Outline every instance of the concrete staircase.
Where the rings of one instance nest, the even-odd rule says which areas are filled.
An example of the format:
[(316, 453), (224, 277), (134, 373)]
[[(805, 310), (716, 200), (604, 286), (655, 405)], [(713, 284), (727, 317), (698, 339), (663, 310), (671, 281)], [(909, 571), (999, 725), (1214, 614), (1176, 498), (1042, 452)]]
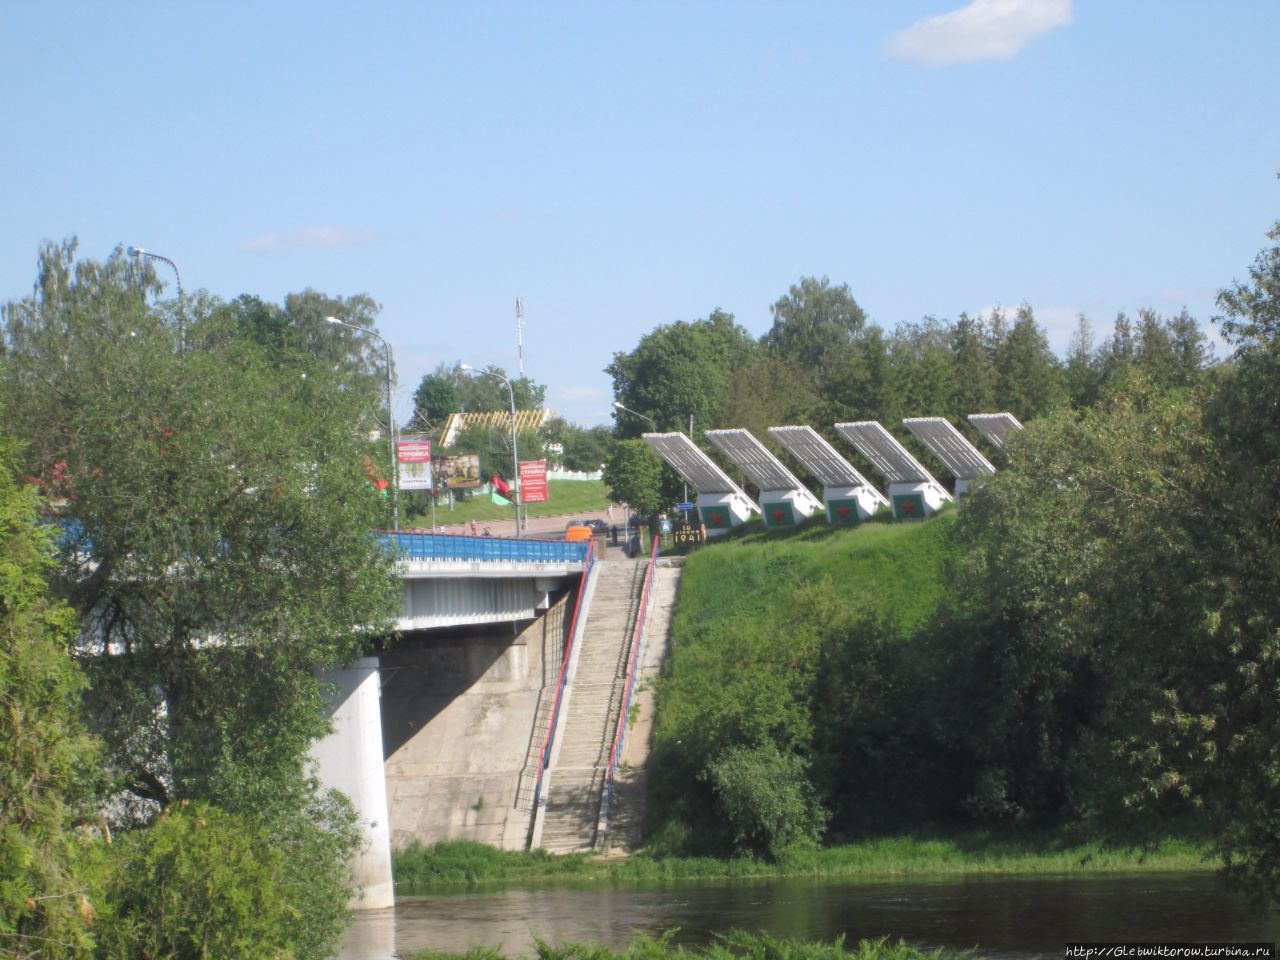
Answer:
[(625, 690), (627, 658), (641, 598), (647, 562), (643, 560), (603, 560), (596, 563), (595, 581), (589, 600), (586, 623), (573, 663), (568, 703), (560, 722), (559, 740), (547, 778), (549, 785), (537, 846), (556, 854), (594, 849), (603, 783)]

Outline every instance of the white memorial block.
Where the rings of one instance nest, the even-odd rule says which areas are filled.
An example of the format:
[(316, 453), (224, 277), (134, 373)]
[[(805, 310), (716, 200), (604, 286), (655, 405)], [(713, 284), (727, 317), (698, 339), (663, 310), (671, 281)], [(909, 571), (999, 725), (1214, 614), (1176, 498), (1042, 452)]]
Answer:
[(835, 424), (835, 429), (850, 441), (876, 468), (889, 482), (889, 498), (895, 519), (922, 519), (935, 513), (953, 496), (876, 420)]
[(889, 505), (888, 499), (877, 489), (824, 438), (809, 426), (769, 427), (769, 432), (816, 478), (823, 484), (823, 501), (830, 523), (853, 522), (870, 518), (880, 507)]
[(1003, 449), (1005, 443), (1008, 436), (1015, 431), (1022, 430), (1023, 426), (1012, 413), (1005, 412), (998, 413), (969, 415), (968, 419), (992, 446)]
[(955, 477), (955, 493), (957, 497), (965, 493), (970, 483), (979, 478), (995, 474), (996, 468), (945, 418), (922, 417), (904, 419), (903, 423)]
[(748, 520), (755, 509), (755, 504), (727, 474), (686, 436), (681, 433), (648, 433), (641, 436), (697, 493), (696, 508), (700, 521), (706, 528), (708, 536), (718, 535)]
[(793, 526), (823, 509), (823, 504), (761, 442), (744, 428), (706, 431), (705, 436), (734, 462), (760, 491), (760, 509), (767, 527)]

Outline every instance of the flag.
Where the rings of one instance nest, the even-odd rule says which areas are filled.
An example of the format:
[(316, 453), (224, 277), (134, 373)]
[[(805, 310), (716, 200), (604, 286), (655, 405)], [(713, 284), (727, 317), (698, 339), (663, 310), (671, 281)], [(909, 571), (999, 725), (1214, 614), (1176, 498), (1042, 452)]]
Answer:
[(492, 485), (495, 491), (507, 499), (511, 499), (511, 489), (508, 483), (499, 475), (495, 473), (492, 476)]

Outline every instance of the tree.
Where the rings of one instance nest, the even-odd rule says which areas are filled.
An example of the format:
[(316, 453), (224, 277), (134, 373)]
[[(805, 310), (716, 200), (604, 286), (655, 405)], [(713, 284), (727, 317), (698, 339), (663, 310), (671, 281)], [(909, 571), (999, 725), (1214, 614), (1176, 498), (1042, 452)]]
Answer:
[[(698, 430), (713, 426), (718, 404), (734, 373), (743, 367), (760, 349), (748, 332), (734, 322), (733, 316), (716, 309), (707, 319), (659, 326), (644, 336), (630, 353), (617, 353), (605, 371), (612, 376), (615, 396), (625, 406), (655, 421), (658, 431), (687, 431), (690, 414)], [(619, 417), (616, 427), (619, 437), (635, 437), (652, 428), (638, 417)]]
[(454, 378), (437, 374), (426, 374), (421, 380), (414, 396), (414, 421), (421, 425), (443, 426), (444, 417), (459, 410), (460, 402)]
[(614, 443), (612, 431), (608, 426), (601, 425), (585, 428), (559, 420), (552, 428), (558, 435), (557, 439), (562, 446), (561, 462), (567, 471), (593, 472), (599, 470), (610, 456)]
[(1069, 346), (1063, 371), (1064, 385), (1068, 402), (1076, 409), (1092, 405), (1097, 398), (1101, 383), (1101, 372), (1098, 360), (1095, 354), (1092, 330), (1089, 320), (1083, 313), (1077, 316), (1077, 327)]
[(763, 345), (774, 355), (791, 361), (803, 370), (812, 371), (818, 379), (823, 380), (865, 325), (865, 313), (853, 297), (847, 283), (833, 287), (825, 275), (820, 279), (805, 276), (771, 307), (774, 323), (762, 339)]
[(771, 443), (768, 427), (789, 424), (806, 424), (814, 421), (821, 399), (807, 374), (793, 362), (774, 355), (759, 355), (740, 368), (728, 383), (717, 407), (716, 422), (728, 426), (745, 428), (764, 442)]
[(54, 564), (53, 526), (38, 524), (36, 488), (15, 482), (16, 445), (0, 436), (0, 691), (4, 691), (0, 720), (0, 952), (17, 958), (84, 956), (93, 943), (93, 918), (102, 905), (92, 857), (103, 846), (90, 835), (79, 837), (72, 831), (91, 819), (97, 745), (85, 732), (79, 711), (84, 679), (67, 652), (76, 626), (70, 609), (48, 595), (45, 577)]
[[(41, 250), (41, 277), (59, 276), (60, 284), (39, 283), (33, 296), (4, 308), (6, 359), (0, 370), (0, 399), (12, 413), (10, 424), (26, 444), (23, 469), (65, 502), (76, 532), (65, 544), (55, 585), (81, 618), (77, 642), (92, 682), (91, 701), (109, 757), (104, 771), (115, 779), (142, 823), (160, 806), (195, 799), (258, 819), (279, 843), (312, 850), (343, 833), (341, 820), (316, 816), (324, 797), (308, 774), (307, 748), (328, 727), (327, 704), (315, 668), (346, 663), (391, 628), (399, 591), (390, 558), (369, 533), (386, 521), (385, 504), (368, 489), (360, 464), (370, 400), (366, 375), (345, 363), (290, 350), (274, 353), (240, 335), (221, 309), (198, 310), (187, 318), (188, 349), (178, 350), (173, 326), (144, 304), (136, 273), (119, 250), (105, 263), (73, 260), (74, 244)], [(301, 924), (321, 923), (315, 912), (333, 909), (332, 875), (321, 875), (320, 886), (293, 905)], [(286, 869), (306, 869), (307, 858), (299, 852), (285, 859)], [(339, 860), (350, 847), (327, 847)]]
[(653, 515), (674, 500), (667, 487), (668, 481), (664, 473), (664, 462), (642, 439), (618, 441), (603, 470), (603, 480), (613, 501), (627, 504), (640, 515)]
[(981, 317), (973, 318), (962, 312), (950, 333), (950, 348), (954, 358), (954, 415), (959, 416), (991, 411), (995, 405), (996, 377), (987, 329)]
[(1002, 409), (1013, 411), (1019, 418), (1030, 419), (1054, 409), (1064, 398), (1060, 365), (1050, 348), (1044, 333), (1037, 323), (1030, 307), (1024, 303), (1018, 310), (1013, 324), (1006, 335), (996, 342), (994, 357), (997, 374), (997, 396)]
[(890, 363), (902, 416), (946, 416), (954, 414), (956, 388), (955, 361), (950, 342), (951, 336), (944, 323), (930, 316), (917, 324), (901, 324), (894, 332), (890, 345)]

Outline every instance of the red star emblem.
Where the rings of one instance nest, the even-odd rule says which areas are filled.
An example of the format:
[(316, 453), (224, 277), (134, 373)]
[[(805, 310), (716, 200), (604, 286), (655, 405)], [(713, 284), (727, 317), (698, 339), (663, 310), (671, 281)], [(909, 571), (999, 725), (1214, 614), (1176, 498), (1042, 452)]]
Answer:
[(784, 510), (780, 508), (778, 508), (773, 511), (773, 518), (776, 523), (781, 523), (785, 520), (786, 514)]
[(902, 504), (902, 509), (905, 514), (914, 514), (916, 507), (916, 501), (912, 500), (905, 500)]
[(711, 513), (710, 519), (714, 525), (720, 525), (724, 523), (724, 518), (722, 514), (718, 512)]
[(841, 504), (837, 506), (836, 511), (838, 515), (841, 519), (847, 519), (849, 516), (851, 511), (847, 504)]

